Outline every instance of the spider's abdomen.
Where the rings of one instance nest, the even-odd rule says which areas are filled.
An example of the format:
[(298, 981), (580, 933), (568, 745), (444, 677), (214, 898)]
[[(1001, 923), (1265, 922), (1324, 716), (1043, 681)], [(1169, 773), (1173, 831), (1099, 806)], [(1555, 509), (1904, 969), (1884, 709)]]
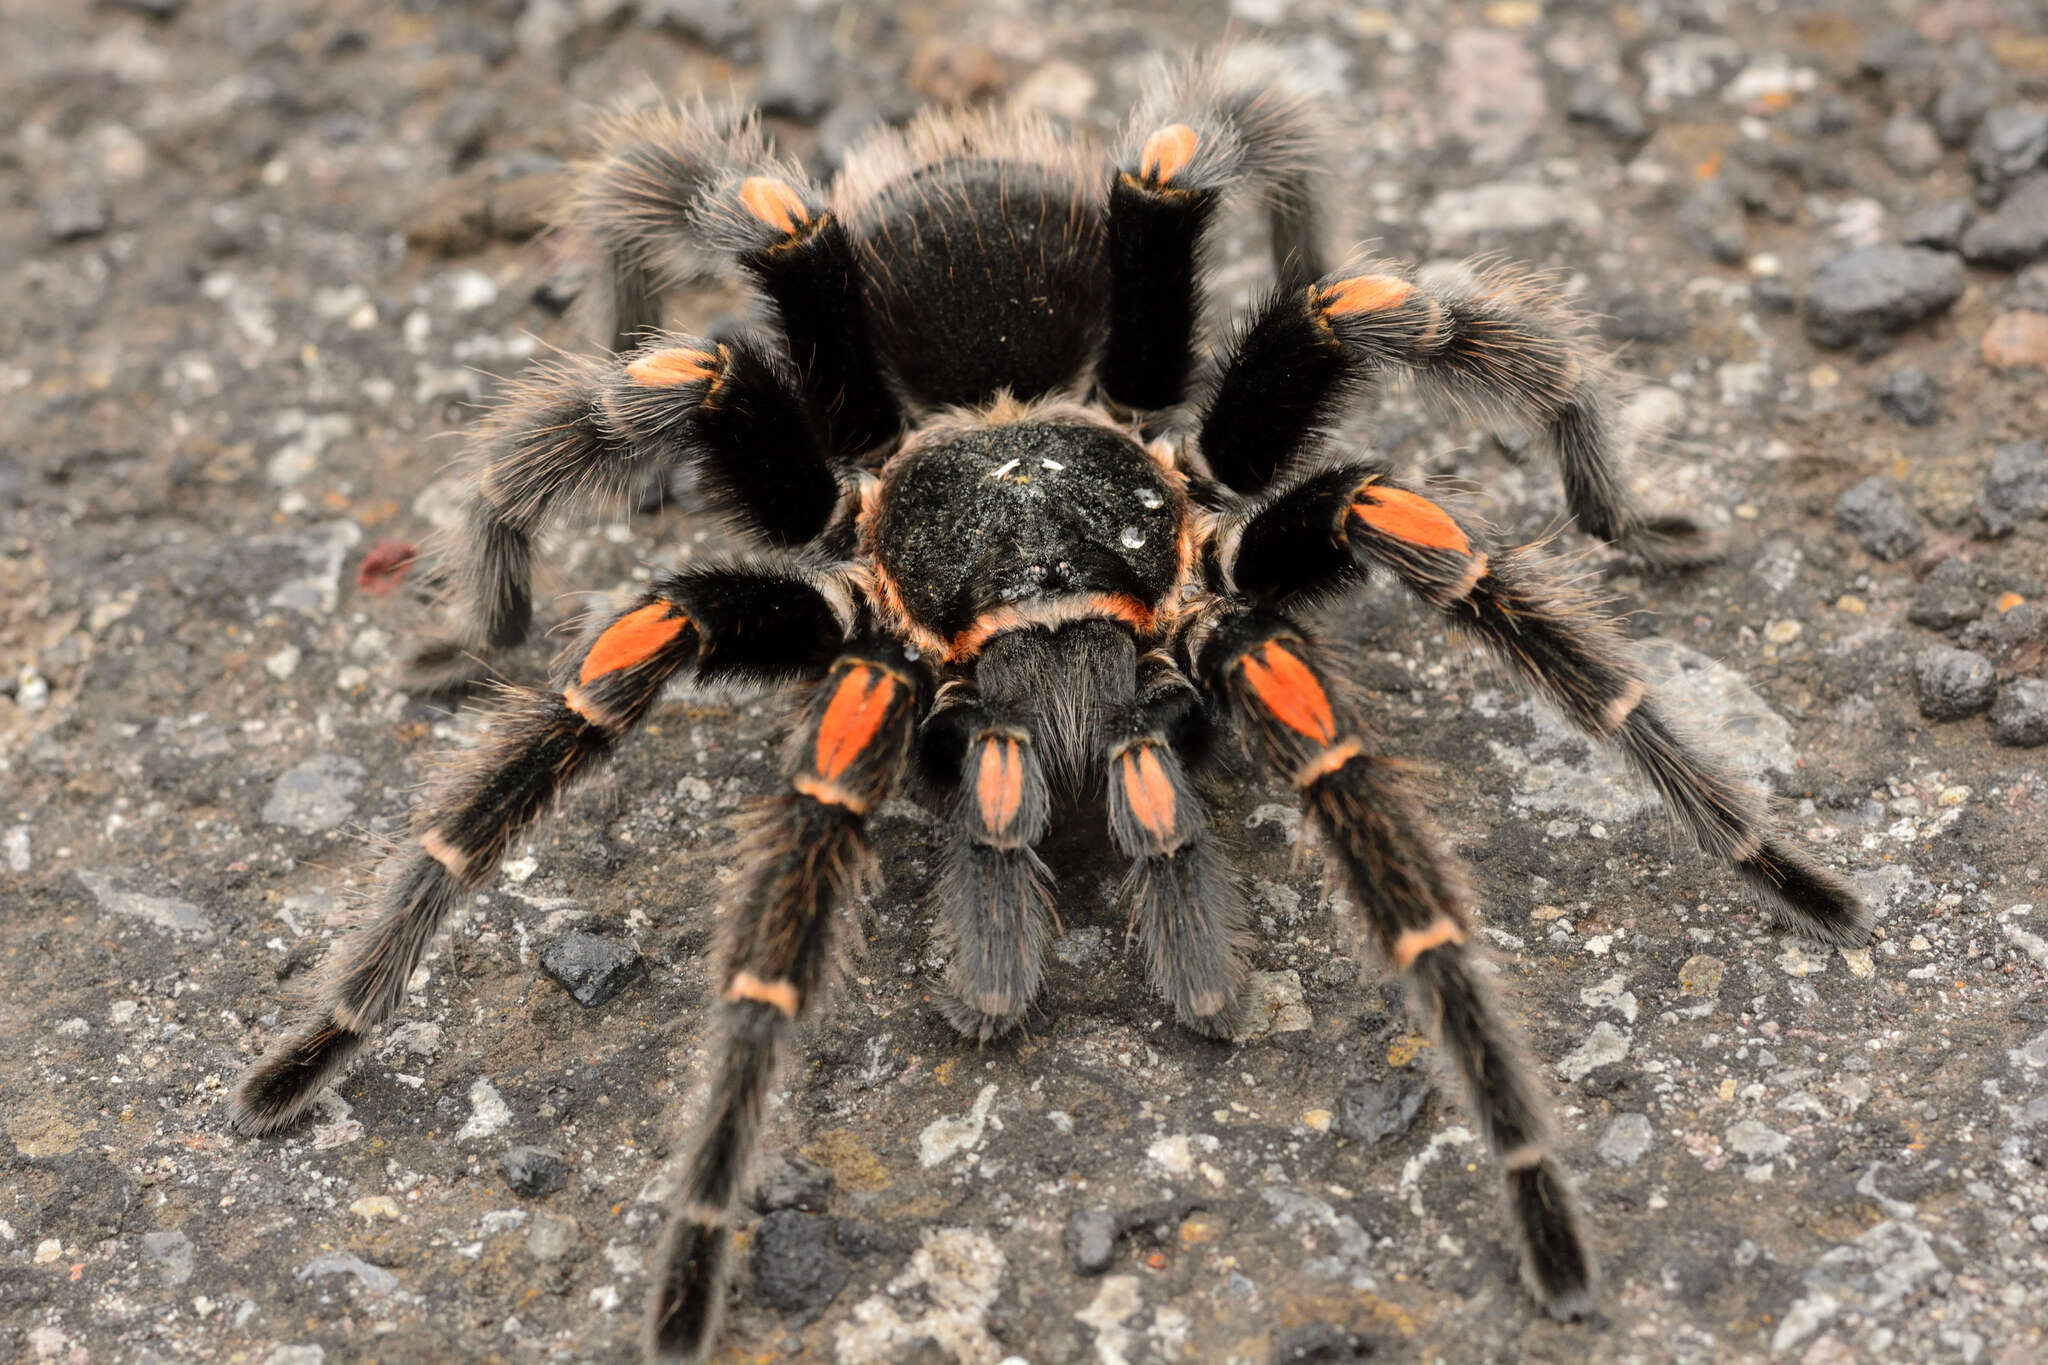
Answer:
[(1087, 423), (1025, 422), (973, 428), (907, 452), (887, 477), (874, 534), (875, 551), (906, 612), (918, 624), (952, 642), (1001, 609), (1042, 601), (1095, 595), (1126, 602), (1148, 615), (1175, 589), (1180, 573), (1181, 498), (1135, 442), (1115, 430)]
[(902, 386), (918, 403), (932, 407), (982, 404), (1004, 389), (1022, 400), (1072, 385), (1092, 361), (1105, 325), (1107, 288), (1103, 222), (1099, 206), (1080, 186), (1044, 165), (957, 156), (919, 170), (882, 190), (863, 212), (858, 237), (873, 339)]

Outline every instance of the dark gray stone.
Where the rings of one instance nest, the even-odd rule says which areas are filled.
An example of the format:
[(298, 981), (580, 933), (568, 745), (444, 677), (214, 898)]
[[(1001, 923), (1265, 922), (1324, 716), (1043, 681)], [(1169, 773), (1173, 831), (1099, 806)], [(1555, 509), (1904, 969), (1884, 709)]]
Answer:
[(1889, 373), (1875, 390), (1881, 408), (1894, 419), (1909, 425), (1926, 426), (1938, 420), (1941, 410), (1939, 386), (1926, 371), (1916, 366), (1902, 366)]
[(507, 1184), (515, 1193), (532, 1198), (543, 1197), (564, 1187), (570, 1167), (561, 1155), (538, 1147), (517, 1146), (507, 1150), (501, 1157), (500, 1168)]
[(2001, 446), (1995, 453), (1975, 508), (1992, 536), (2010, 534), (2020, 523), (2048, 516), (2048, 454), (2040, 440), (2028, 440)]
[(1078, 1211), (1069, 1217), (1062, 1232), (1062, 1243), (1076, 1272), (1084, 1277), (1103, 1274), (1113, 1262), (1118, 1228), (1116, 1218), (1107, 1210), (1097, 1208)]
[(1345, 1365), (1375, 1359), (1376, 1350), (1370, 1338), (1349, 1330), (1327, 1324), (1318, 1323), (1292, 1329), (1274, 1343), (1271, 1365)]
[(1719, 177), (1696, 188), (1679, 206), (1676, 216), (1677, 229), (1689, 244), (1720, 263), (1732, 265), (1741, 263), (1747, 254), (1747, 224), (1740, 205)]
[(1870, 553), (1886, 560), (1896, 560), (1917, 551), (1926, 539), (1917, 516), (1895, 484), (1880, 478), (1870, 478), (1849, 489), (1838, 501), (1836, 512), (1838, 525), (1853, 536)]
[(671, 32), (728, 56), (749, 56), (756, 27), (744, 0), (642, 0), (640, 14), (642, 22), (651, 27)]
[(1986, 655), (1998, 666), (2022, 672), (2036, 671), (2042, 666), (2044, 654), (2048, 654), (2048, 605), (2036, 602), (2023, 602), (2005, 610), (1988, 613), (1969, 625), (1960, 636), (1961, 647)]
[(786, 1315), (811, 1314), (829, 1304), (848, 1280), (847, 1269), (833, 1248), (830, 1219), (792, 1210), (780, 1210), (765, 1217), (755, 1230), (750, 1255), (755, 1300)]
[(1765, 276), (1757, 278), (1752, 286), (1752, 296), (1756, 306), (1768, 312), (1781, 314), (1795, 311), (1799, 302), (1798, 294), (1790, 282), (1779, 276)]
[(1966, 143), (1992, 105), (1997, 89), (1995, 74), (1978, 71), (1960, 75), (1943, 86), (1930, 109), (1930, 120), (1937, 136), (1946, 147), (1957, 148)]
[(2035, 172), (2016, 184), (1995, 211), (1978, 217), (1960, 237), (1962, 255), (1973, 264), (2013, 268), (2048, 257), (2048, 172)]
[(567, 933), (542, 949), (541, 965), (577, 1002), (592, 1009), (610, 1001), (640, 973), (642, 962), (638, 950), (628, 943), (578, 931)]
[(793, 1208), (821, 1214), (828, 1206), (835, 1180), (830, 1171), (800, 1156), (789, 1154), (779, 1154), (767, 1161), (755, 1186), (752, 1198), (754, 1209), (765, 1214)]
[(2009, 280), (2001, 295), (1999, 307), (2001, 311), (2025, 310), (2048, 313), (2048, 260), (2023, 268)]
[(1988, 111), (1970, 142), (1969, 165), (1978, 183), (1979, 202), (1997, 203), (2011, 183), (2048, 161), (2048, 117), (2026, 106), (2006, 106)]
[(1990, 715), (1991, 734), (1997, 743), (2014, 747), (2033, 747), (2048, 743), (2048, 683), (2037, 679), (2022, 679), (2009, 684), (2002, 689)]
[(433, 135), (448, 151), (452, 162), (457, 168), (465, 167), (483, 152), (491, 132), (503, 119), (503, 110), (497, 97), (486, 90), (467, 90), (456, 93), (435, 120)]
[(1938, 720), (1958, 719), (1982, 712), (1991, 706), (1998, 690), (1996, 671), (1990, 660), (1979, 654), (1942, 645), (1933, 645), (1922, 651), (1916, 659), (1915, 672), (1921, 715)]
[(1881, 135), (1881, 149), (1886, 160), (1899, 174), (1915, 178), (1926, 175), (1940, 165), (1943, 157), (1942, 146), (1932, 126), (1925, 120), (1910, 112), (1896, 115), (1887, 122)]
[(104, 233), (111, 225), (111, 212), (104, 194), (96, 185), (75, 184), (60, 188), (44, 197), (38, 205), (38, 226), (50, 242), (60, 243), (96, 237)]
[(1420, 1114), (1429, 1093), (1428, 1085), (1422, 1077), (1410, 1071), (1395, 1071), (1384, 1082), (1347, 1087), (1340, 1096), (1335, 1126), (1340, 1134), (1369, 1145), (1396, 1140), (1411, 1130)]
[(1805, 301), (1805, 330), (1811, 341), (1826, 347), (1847, 347), (1899, 330), (1949, 308), (1962, 293), (1964, 282), (1962, 262), (1954, 255), (1913, 247), (1882, 245), (1856, 249), (1827, 262), (1813, 276)]
[(1946, 252), (1955, 250), (1970, 223), (1972, 210), (1967, 202), (1958, 199), (1945, 201), (1917, 211), (1906, 220), (1901, 236), (1905, 245), (1922, 247)]
[(107, 0), (111, 7), (143, 15), (155, 20), (166, 21), (175, 17), (184, 8), (184, 0)]
[(1623, 89), (1590, 71), (1577, 78), (1570, 92), (1567, 111), (1570, 118), (1595, 125), (1616, 138), (1632, 142), (1647, 136), (1648, 128), (1641, 110)]
[(1982, 608), (1977, 567), (1958, 556), (1951, 556), (1936, 566), (1922, 582), (1908, 611), (1910, 622), (1932, 629), (1948, 629), (1974, 621)]
[(1609, 300), (1601, 325), (1603, 333), (1611, 340), (1662, 343), (1682, 339), (1690, 330), (1690, 322), (1684, 307), (1675, 300), (1646, 291), (1632, 290)]
[(764, 43), (762, 72), (755, 92), (755, 101), (766, 113), (814, 123), (831, 108), (841, 94), (841, 59), (833, 44), (830, 24), (813, 15), (782, 20), (769, 30)]

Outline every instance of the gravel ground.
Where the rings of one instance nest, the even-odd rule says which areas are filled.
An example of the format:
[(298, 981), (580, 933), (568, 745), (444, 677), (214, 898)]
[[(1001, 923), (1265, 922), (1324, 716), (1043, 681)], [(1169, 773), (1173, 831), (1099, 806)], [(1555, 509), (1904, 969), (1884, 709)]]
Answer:
[[(1640, 485), (1725, 529), (1729, 561), (1686, 577), (1647, 577), (1604, 549), (1587, 557), (1685, 710), (1770, 781), (1797, 833), (1857, 875), (1879, 911), (1876, 945), (1847, 954), (1790, 943), (1590, 748), (1389, 591), (1327, 615), (1474, 872), (1501, 972), (1550, 1075), (1609, 1280), (1598, 1322), (1548, 1324), (1517, 1288), (1483, 1157), (1383, 980), (1331, 913), (1284, 789), (1245, 783), (1222, 806), (1254, 892), (1261, 1019), (1233, 1046), (1188, 1036), (1136, 982), (1101, 850), (1074, 840), (1047, 1018), (1021, 1045), (963, 1047), (930, 1006), (934, 817), (906, 800), (881, 812), (887, 878), (833, 1011), (793, 1062), (734, 1300), (733, 1359), (1101, 1361), (2042, 1359), (2048, 1348), (2048, 888), (2042, 887), (2048, 564), (2048, 20), (2030, 0), (1445, 4), (1254, 0), (1125, 11), (1037, 1), (759, 14), (738, 0), (487, 0), (463, 4), (11, 0), (0, 58), (0, 432), (0, 1121), (0, 1354), (63, 1361), (618, 1360), (633, 1339), (675, 1118), (703, 1081), (704, 948), (732, 869), (729, 818), (770, 779), (780, 711), (750, 697), (674, 699), (603, 785), (579, 793), (513, 857), (359, 1066), (284, 1140), (231, 1138), (224, 1089), (269, 1035), (437, 750), (475, 733), (477, 714), (398, 691), (387, 664), (424, 618), (379, 567), (450, 512), (448, 465), (477, 403), (540, 349), (579, 345), (571, 258), (536, 234), (582, 110), (634, 89), (760, 91), (792, 146), (825, 165), (861, 126), (930, 98), (1017, 98), (1104, 133), (1152, 56), (1235, 34), (1333, 97), (1355, 121), (1330, 178), (1343, 234), (1422, 260), (1494, 249), (1554, 267), (1643, 381), (1634, 407), (1664, 438), (1637, 463)], [(1472, 507), (1529, 536), (1561, 514), (1554, 476), (1515, 433), (1443, 424), (1397, 394), (1359, 438), (1471, 491)], [(562, 540), (543, 601), (549, 620), (726, 539), (674, 509)], [(1247, 226), (1222, 243), (1220, 304), (1242, 304), (1260, 284), (1259, 239)], [(678, 315), (705, 320), (739, 304), (708, 285)], [(538, 677), (545, 643), (505, 665)]]

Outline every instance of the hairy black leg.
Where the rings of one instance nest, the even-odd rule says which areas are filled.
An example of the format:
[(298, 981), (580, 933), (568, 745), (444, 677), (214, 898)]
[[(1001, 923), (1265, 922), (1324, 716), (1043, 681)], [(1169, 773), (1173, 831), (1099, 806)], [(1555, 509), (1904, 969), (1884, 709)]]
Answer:
[(1868, 913), (1851, 885), (1785, 838), (1769, 816), (1764, 794), (1674, 726), (1643, 680), (1616, 625), (1536, 547), (1496, 549), (1433, 502), (1385, 480), (1377, 469), (1362, 464), (1318, 473), (1264, 507), (1235, 532), (1235, 554), (1224, 571), (1238, 590), (1265, 604), (1284, 605), (1343, 584), (1367, 564), (1384, 567), (1451, 620), (1477, 636), (1528, 685), (1551, 700), (1583, 733), (1618, 746), (1705, 851), (1726, 860), (1790, 927), (1822, 941), (1854, 945), (1869, 939)]
[[(1646, 516), (1634, 508), (1620, 476), (1628, 441), (1617, 425), (1607, 396), (1613, 381), (1600, 357), (1578, 337), (1579, 327), (1550, 292), (1529, 277), (1497, 269), (1463, 283), (1424, 286), (1395, 273), (1350, 273), (1326, 278), (1306, 291), (1281, 291), (1266, 306), (1227, 365), (1203, 424), (1203, 450), (1217, 476), (1241, 492), (1258, 492), (1275, 478), (1333, 411), (1346, 385), (1392, 368), (1408, 371), (1462, 403), (1512, 415), (1546, 437), (1558, 462), (1569, 508), (1582, 531), (1619, 543), (1652, 564), (1671, 566), (1702, 562), (1717, 553), (1705, 529), (1687, 518)], [(1269, 407), (1281, 420), (1273, 426), (1263, 422)]]
[(853, 246), (844, 223), (824, 205), (821, 195), (792, 168), (776, 165), (749, 174), (729, 173), (703, 198), (699, 216), (707, 234), (727, 247), (774, 305), (804, 392), (838, 456), (852, 458), (896, 438), (903, 421), (878, 367)]
[(1042, 989), (1044, 952), (1054, 923), (1053, 878), (1036, 851), (1049, 826), (1051, 800), (1047, 776), (1026, 714), (998, 714), (964, 696), (934, 716), (934, 726), (948, 728), (963, 741), (949, 746), (958, 753), (944, 761), (956, 811), (939, 888), (939, 940), (949, 955), (942, 1006), (949, 1022), (964, 1035), (986, 1042), (1015, 1028)]
[(827, 528), (840, 497), (839, 484), (788, 376), (770, 353), (746, 338), (719, 343), (663, 333), (647, 346), (618, 359), (565, 361), (536, 367), (496, 410), (477, 439), (475, 490), (453, 539), (433, 552), (450, 581), (452, 613), (463, 631), (455, 640), (426, 642), (410, 661), (414, 681), (430, 684), (463, 677), (470, 649), (516, 646), (532, 627), (531, 574), (535, 540), (554, 517), (573, 505), (619, 505), (639, 477), (693, 463), (701, 468), (709, 504), (770, 545), (791, 546), (814, 540)]
[(1306, 102), (1268, 87), (1232, 88), (1214, 61), (1179, 73), (1153, 95), (1131, 126), (1109, 183), (1110, 328), (1100, 373), (1103, 389), (1115, 403), (1141, 410), (1167, 409), (1183, 399), (1201, 310), (1200, 269), (1204, 233), (1221, 198), (1242, 184), (1257, 187), (1269, 209), (1275, 265), (1288, 286), (1301, 289), (1322, 272), (1318, 206), (1310, 178), (1319, 167), (1319, 143)]
[(771, 154), (756, 115), (699, 102), (616, 114), (600, 121), (595, 130), (596, 156), (581, 167), (570, 211), (571, 224), (589, 236), (599, 254), (595, 330), (615, 353), (637, 347), (662, 323), (661, 297), (679, 280), (710, 265), (720, 253), (717, 245), (705, 239), (697, 217), (699, 200), (728, 174), (768, 163)]
[(575, 654), (571, 670), (554, 690), (514, 689), (494, 716), (481, 746), (458, 758), (414, 816), (414, 848), (386, 862), (364, 920), (331, 957), (310, 1013), (237, 1082), (232, 1123), (242, 1133), (266, 1133), (293, 1122), (362, 1044), (371, 1029), (395, 1010), (421, 957), (468, 895), (491, 878), (513, 837), (543, 813), (565, 786), (606, 759), (616, 741), (639, 721), (674, 673), (687, 669), (696, 678), (790, 679), (822, 673), (844, 635), (838, 587), (821, 588), (797, 574), (758, 569), (698, 569), (665, 577), (637, 606), (615, 616)]
[(1206, 729), (1200, 698), (1187, 676), (1162, 654), (1141, 659), (1138, 691), (1131, 705), (1108, 725), (1107, 804), (1111, 835), (1132, 864), (1124, 886), (1133, 931), (1143, 944), (1150, 977), (1185, 1026), (1221, 1038), (1231, 1033), (1246, 973), (1243, 893), (1231, 865), (1212, 837), (1206, 809), (1174, 744)]
[(744, 900), (725, 917), (719, 972), (725, 1050), (660, 1243), (646, 1326), (647, 1353), (656, 1360), (701, 1361), (714, 1343), (723, 1302), (733, 1213), (752, 1160), (782, 1038), (820, 996), (830, 958), (834, 914), (851, 903), (873, 859), (866, 838), (866, 818), (898, 783), (923, 699), (923, 680), (892, 645), (867, 641), (842, 654), (819, 686), (788, 750), (789, 789), (765, 812), (747, 855), (751, 868)]
[(1242, 611), (1222, 619), (1202, 646), (1199, 670), (1206, 693), (1234, 715), (1253, 759), (1292, 779), (1366, 930), (1386, 960), (1405, 975), (1412, 1009), (1456, 1079), (1504, 1175), (1509, 1212), (1520, 1241), (1525, 1282), (1547, 1310), (1557, 1317), (1581, 1317), (1591, 1306), (1596, 1272), (1568, 1180), (1549, 1148), (1548, 1121), (1540, 1083), (1526, 1064), (1479, 971), (1463, 877), (1392, 763), (1376, 754), (1341, 682), (1298, 628), (1280, 616)]

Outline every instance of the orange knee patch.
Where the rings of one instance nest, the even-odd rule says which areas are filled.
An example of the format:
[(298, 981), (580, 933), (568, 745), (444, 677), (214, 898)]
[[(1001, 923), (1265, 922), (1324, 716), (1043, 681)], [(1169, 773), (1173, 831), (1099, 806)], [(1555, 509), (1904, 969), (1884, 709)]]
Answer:
[(637, 384), (652, 387), (677, 386), (712, 377), (716, 372), (717, 356), (679, 347), (652, 352), (631, 362), (626, 367), (627, 374)]
[(1416, 287), (1411, 283), (1393, 276), (1365, 275), (1342, 280), (1321, 289), (1319, 305), (1325, 316), (1343, 316), (1358, 313), (1383, 311), (1401, 305), (1416, 293)]
[(1465, 930), (1455, 921), (1447, 916), (1438, 919), (1425, 928), (1405, 931), (1394, 942), (1390, 954), (1396, 966), (1406, 969), (1423, 953), (1446, 944), (1463, 944), (1466, 940)]
[(1140, 156), (1140, 174), (1148, 184), (1165, 186), (1191, 160), (1199, 145), (1198, 135), (1185, 124), (1171, 124), (1152, 133), (1143, 145)]
[(747, 178), (741, 185), (738, 196), (742, 205), (751, 215), (783, 234), (793, 234), (810, 221), (810, 214), (798, 192), (786, 182), (772, 177), (757, 176)]
[(1464, 532), (1441, 507), (1427, 499), (1405, 490), (1373, 482), (1358, 490), (1350, 513), (1374, 529), (1409, 544), (1466, 554), (1470, 553), (1470, 543)]
[(843, 774), (874, 739), (889, 712), (898, 681), (891, 675), (861, 663), (849, 667), (829, 701), (818, 729), (815, 752), (815, 771), (830, 780)]
[(741, 971), (736, 973), (725, 989), (724, 998), (729, 1001), (748, 1000), (768, 1004), (790, 1019), (796, 1019), (802, 999), (794, 982), (784, 979), (764, 981), (749, 972)]
[(995, 835), (1005, 833), (1021, 811), (1024, 791), (1024, 771), (1020, 741), (1014, 737), (992, 737), (983, 742), (976, 784), (976, 796), (984, 828)]
[(615, 622), (600, 635), (583, 661), (579, 674), (579, 682), (586, 684), (614, 672), (639, 665), (655, 655), (679, 635), (690, 622), (667, 602), (655, 602), (632, 611)]
[(1240, 661), (1246, 681), (1265, 708), (1283, 725), (1326, 746), (1336, 739), (1336, 722), (1327, 693), (1310, 668), (1277, 641), (1267, 640), (1257, 657), (1248, 652)]
[(1160, 840), (1170, 840), (1176, 833), (1176, 798), (1172, 783), (1153, 746), (1146, 744), (1125, 752), (1120, 761), (1120, 773), (1125, 795), (1133, 816), (1144, 829)]

